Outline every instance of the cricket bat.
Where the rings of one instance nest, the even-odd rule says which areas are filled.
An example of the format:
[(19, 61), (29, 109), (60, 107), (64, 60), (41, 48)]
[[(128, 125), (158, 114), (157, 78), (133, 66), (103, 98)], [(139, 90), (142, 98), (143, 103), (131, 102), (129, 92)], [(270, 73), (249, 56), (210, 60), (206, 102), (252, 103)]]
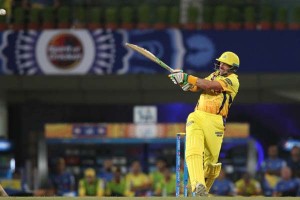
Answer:
[(170, 72), (171, 73), (175, 72), (174, 71), (174, 69), (173, 69), (166, 64), (150, 52), (147, 50), (143, 48), (138, 46), (139, 45), (135, 45), (130, 43), (125, 43), (126, 46), (141, 54), (151, 60), (159, 65)]

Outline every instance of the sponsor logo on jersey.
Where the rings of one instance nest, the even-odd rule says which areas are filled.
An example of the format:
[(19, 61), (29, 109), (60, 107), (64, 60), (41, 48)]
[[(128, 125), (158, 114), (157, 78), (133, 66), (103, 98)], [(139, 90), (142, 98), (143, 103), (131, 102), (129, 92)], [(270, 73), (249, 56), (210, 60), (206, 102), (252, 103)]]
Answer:
[(225, 80), (228, 84), (232, 86), (233, 85), (231, 80), (228, 78), (225, 79)]
[(216, 136), (218, 137), (222, 137), (223, 136), (223, 132), (215, 132)]
[(193, 124), (195, 122), (193, 121), (189, 121), (186, 123), (186, 127), (187, 127)]

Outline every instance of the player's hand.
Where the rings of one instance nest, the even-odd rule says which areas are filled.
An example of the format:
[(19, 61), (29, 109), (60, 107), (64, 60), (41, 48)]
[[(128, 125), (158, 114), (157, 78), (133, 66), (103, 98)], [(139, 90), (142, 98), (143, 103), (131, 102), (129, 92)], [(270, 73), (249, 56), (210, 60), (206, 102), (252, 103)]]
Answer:
[(174, 72), (169, 75), (169, 77), (173, 82), (175, 84), (186, 84), (187, 82), (188, 76), (189, 75), (185, 73), (181, 70), (174, 70)]
[(193, 85), (187, 82), (185, 84), (181, 85), (182, 90), (187, 91), (189, 91), (193, 86)]
[(183, 73), (183, 71), (178, 69), (175, 69), (172, 73), (167, 76), (172, 80), (172, 81), (174, 84), (178, 84), (175, 77), (179, 75), (177, 74)]

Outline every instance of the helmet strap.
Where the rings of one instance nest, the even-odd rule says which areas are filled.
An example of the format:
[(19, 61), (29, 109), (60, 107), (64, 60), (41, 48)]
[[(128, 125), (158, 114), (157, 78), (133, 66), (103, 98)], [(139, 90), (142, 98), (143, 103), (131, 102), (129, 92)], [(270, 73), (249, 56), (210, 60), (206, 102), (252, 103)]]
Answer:
[[(230, 73), (235, 73), (237, 71), (238, 67), (234, 66), (232, 66), (226, 71), (228, 72), (222, 75), (223, 76), (227, 76), (229, 72)], [(214, 64), (214, 68), (217, 72), (219, 70), (220, 66), (220, 61), (219, 61), (215, 63)]]
[(214, 68), (215, 70), (219, 70), (220, 64), (219, 60), (218, 62), (214, 63)]
[(228, 72), (235, 73), (236, 72), (238, 68), (234, 66), (230, 66), (232, 67), (228, 70)]

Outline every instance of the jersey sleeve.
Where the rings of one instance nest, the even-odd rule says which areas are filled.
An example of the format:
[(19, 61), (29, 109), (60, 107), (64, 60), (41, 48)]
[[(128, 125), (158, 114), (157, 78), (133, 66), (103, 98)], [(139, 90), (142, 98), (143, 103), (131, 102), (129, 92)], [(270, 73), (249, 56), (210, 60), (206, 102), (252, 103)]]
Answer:
[(193, 86), (189, 89), (191, 92), (197, 92), (201, 89), (195, 85)]
[[(191, 87), (189, 91), (193, 92), (197, 92), (201, 90), (201, 88), (200, 88), (195, 85), (192, 87)], [(211, 74), (203, 79), (207, 80), (211, 80), (214, 74), (215, 73), (211, 73)]]
[(224, 91), (232, 93), (236, 93), (237, 92), (239, 87), (239, 83), (238, 79), (236, 75), (230, 75), (232, 76), (224, 77), (223, 77), (218, 80), (215, 81), (218, 81), (220, 83)]

